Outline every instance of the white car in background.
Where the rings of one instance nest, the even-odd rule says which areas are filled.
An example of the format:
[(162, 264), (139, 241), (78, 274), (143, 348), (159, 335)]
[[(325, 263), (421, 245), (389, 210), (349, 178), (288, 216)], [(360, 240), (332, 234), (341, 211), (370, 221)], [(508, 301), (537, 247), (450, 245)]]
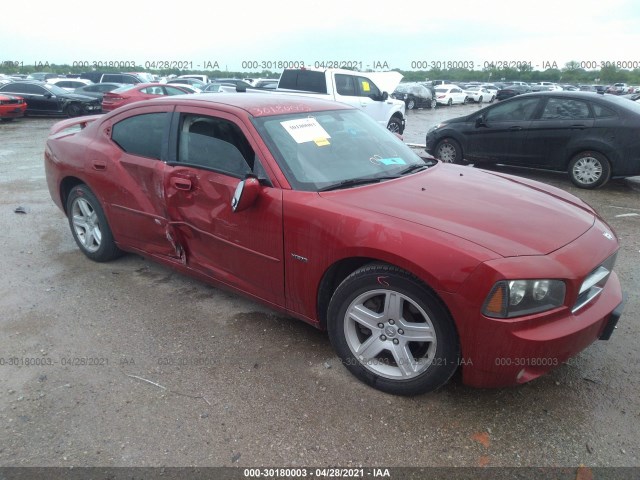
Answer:
[(531, 87), (532, 91), (563, 91), (564, 89), (560, 86), (557, 84), (553, 82), (535, 82), (528, 85)]
[(92, 85), (94, 83), (91, 81), (86, 79), (76, 78), (51, 78), (46, 80), (46, 83), (55, 85), (69, 92), (74, 92), (75, 89), (88, 85)]
[(491, 83), (484, 83), (478, 86), (484, 88), (489, 91), (492, 95), (496, 96), (499, 89), (495, 84)]
[(456, 85), (450, 84), (443, 84), (437, 86), (435, 90), (436, 100), (438, 104), (443, 105), (464, 104), (468, 103), (468, 96), (463, 89)]
[(471, 100), (477, 103), (492, 103), (495, 98), (495, 93), (493, 94), (483, 87), (477, 86), (468, 86), (464, 91), (467, 95), (469, 100)]

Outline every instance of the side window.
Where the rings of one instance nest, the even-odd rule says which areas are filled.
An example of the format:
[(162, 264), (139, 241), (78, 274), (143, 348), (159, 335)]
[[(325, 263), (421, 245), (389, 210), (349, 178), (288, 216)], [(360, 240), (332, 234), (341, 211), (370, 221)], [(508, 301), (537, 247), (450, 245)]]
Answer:
[(9, 85), (4, 91), (17, 93), (32, 94), (38, 94), (43, 95), (45, 92), (43, 88), (37, 85), (25, 83), (23, 84), (18, 83), (14, 83)]
[(187, 93), (177, 88), (169, 86), (165, 86), (164, 89), (166, 90), (166, 94), (169, 95), (181, 95)]
[(287, 89), (300, 90), (325, 94), (327, 93), (327, 86), (324, 72), (307, 70), (285, 70), (281, 76), (279, 83), (279, 88)]
[(156, 95), (164, 95), (164, 93), (162, 87), (152, 86), (148, 87), (147, 87), (140, 90), (142, 93)]
[(531, 119), (536, 109), (538, 103), (538, 99), (521, 99), (502, 104), (495, 107), (488, 111), (486, 115), (486, 121), (492, 122), (522, 121)]
[(167, 113), (151, 113), (149, 114), (143, 114), (127, 118), (113, 125), (112, 134), (112, 140), (124, 151), (131, 154), (160, 160), (161, 154), (161, 149), (164, 138), (164, 132), (167, 122)]
[(359, 90), (359, 96), (368, 97), (377, 97), (381, 95), (381, 93), (377, 86), (369, 79), (365, 77), (357, 77), (357, 81)]
[(210, 169), (239, 178), (243, 178), (248, 174), (257, 169), (259, 163), (251, 146), (239, 127), (232, 122), (219, 118), (196, 115), (183, 115), (179, 134), (178, 153), (178, 162)]
[(606, 118), (615, 117), (617, 113), (613, 110), (597, 103), (593, 103), (592, 105), (594, 110), (595, 116), (598, 118)]
[(590, 112), (587, 103), (582, 101), (569, 99), (550, 98), (545, 107), (541, 119), (545, 120), (566, 119), (583, 119), (590, 118)]
[(336, 90), (339, 95), (346, 96), (356, 96), (355, 80), (355, 76), (340, 74), (335, 75), (336, 86)]

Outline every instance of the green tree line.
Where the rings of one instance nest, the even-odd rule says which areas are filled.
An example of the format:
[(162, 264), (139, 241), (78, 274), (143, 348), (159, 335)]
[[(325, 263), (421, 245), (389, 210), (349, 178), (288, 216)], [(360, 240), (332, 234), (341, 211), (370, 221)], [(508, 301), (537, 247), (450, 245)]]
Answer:
[[(579, 62), (566, 62), (564, 68), (548, 68), (544, 70), (534, 70), (527, 63), (517, 68), (486, 68), (482, 70), (473, 70), (461, 68), (449, 69), (412, 70), (393, 69), (403, 74), (405, 81), (420, 81), (440, 79), (456, 82), (474, 81), (495, 82), (515, 80), (529, 82), (535, 82), (546, 81), (571, 84), (607, 84), (622, 82), (632, 85), (640, 85), (640, 68), (632, 69), (624, 69), (612, 64), (599, 69), (591, 70), (581, 68)], [(205, 74), (212, 78), (279, 78), (281, 72), (266, 70), (255, 72), (211, 70), (181, 70), (175, 69), (151, 70), (138, 66), (124, 70), (120, 68), (101, 68), (100, 71), (108, 72), (131, 71), (144, 71), (161, 76), (189, 74)], [(9, 74), (27, 74), (39, 71), (44, 71), (63, 75), (72, 74), (78, 74), (88, 71), (86, 67), (73, 66), (65, 64), (16, 65), (11, 62), (0, 63), (0, 73)]]

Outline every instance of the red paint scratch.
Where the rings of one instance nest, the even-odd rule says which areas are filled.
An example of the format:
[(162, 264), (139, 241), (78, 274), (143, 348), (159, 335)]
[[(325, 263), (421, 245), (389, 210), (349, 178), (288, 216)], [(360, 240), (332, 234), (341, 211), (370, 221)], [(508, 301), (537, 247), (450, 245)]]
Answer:
[(481, 444), (486, 448), (489, 448), (490, 444), (490, 438), (488, 433), (486, 432), (478, 432), (480, 433), (475, 433), (472, 437), (473, 440)]

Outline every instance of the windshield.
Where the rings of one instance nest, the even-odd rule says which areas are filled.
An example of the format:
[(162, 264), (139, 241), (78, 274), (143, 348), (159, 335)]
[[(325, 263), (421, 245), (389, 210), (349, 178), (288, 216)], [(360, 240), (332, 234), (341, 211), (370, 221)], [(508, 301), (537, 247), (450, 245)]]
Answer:
[(276, 159), (292, 187), (299, 190), (312, 191), (345, 187), (344, 182), (375, 182), (384, 179), (395, 178), (433, 163), (426, 163), (397, 137), (359, 110), (339, 110), (323, 112), (264, 117), (254, 119), (257, 128)]

